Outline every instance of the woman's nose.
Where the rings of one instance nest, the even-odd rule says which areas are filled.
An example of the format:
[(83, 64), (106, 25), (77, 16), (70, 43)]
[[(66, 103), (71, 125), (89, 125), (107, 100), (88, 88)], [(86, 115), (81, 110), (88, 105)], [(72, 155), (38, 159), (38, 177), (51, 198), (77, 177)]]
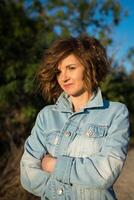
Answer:
[(65, 82), (69, 79), (69, 76), (67, 72), (63, 72), (61, 75), (61, 79), (64, 83)]

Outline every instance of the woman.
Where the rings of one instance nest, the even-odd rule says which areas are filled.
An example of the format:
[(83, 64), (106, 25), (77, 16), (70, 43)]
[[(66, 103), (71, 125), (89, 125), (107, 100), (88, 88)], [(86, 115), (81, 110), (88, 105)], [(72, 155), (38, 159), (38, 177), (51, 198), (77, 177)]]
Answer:
[(43, 95), (50, 101), (54, 100), (56, 103), (45, 107), (39, 113), (32, 131), (25, 144), (25, 150), (21, 160), (21, 182), (23, 187), (30, 192), (38, 196), (43, 200), (47, 199), (52, 200), (115, 200), (116, 198), (113, 189), (113, 185), (121, 172), (127, 153), (127, 149), (129, 138), (129, 132), (128, 111), (125, 105), (121, 103), (108, 101), (103, 99), (100, 88), (100, 83), (108, 73), (109, 65), (105, 50), (97, 39), (86, 36), (76, 38), (71, 37), (67, 39), (57, 40), (45, 54), (38, 76)]

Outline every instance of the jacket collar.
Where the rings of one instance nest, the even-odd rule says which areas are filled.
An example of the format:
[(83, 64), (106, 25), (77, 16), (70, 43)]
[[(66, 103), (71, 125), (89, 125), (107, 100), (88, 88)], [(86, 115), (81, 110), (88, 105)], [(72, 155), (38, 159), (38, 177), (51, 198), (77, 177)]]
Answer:
[[(69, 95), (68, 95), (64, 92), (62, 93), (61, 94), (56, 102), (55, 107), (55, 109), (60, 111), (63, 112), (67, 112), (71, 113), (69, 112), (73, 113), (72, 109), (72, 105)], [(100, 88), (97, 88), (97, 89), (93, 94), (92, 98), (88, 101), (87, 105), (80, 111), (82, 111), (86, 109), (94, 108), (99, 107), (103, 107), (104, 103), (103, 102), (102, 94)]]
[(103, 100), (101, 91), (99, 87), (98, 87), (96, 91), (94, 91), (93, 96), (88, 102), (84, 109), (88, 108), (103, 107), (104, 103), (103, 105)]

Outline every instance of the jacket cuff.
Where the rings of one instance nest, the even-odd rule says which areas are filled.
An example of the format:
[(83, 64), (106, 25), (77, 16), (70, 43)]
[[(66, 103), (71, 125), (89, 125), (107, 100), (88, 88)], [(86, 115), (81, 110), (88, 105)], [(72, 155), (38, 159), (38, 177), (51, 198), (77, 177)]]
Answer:
[(71, 168), (73, 161), (74, 158), (65, 156), (60, 156), (57, 158), (57, 162), (54, 173), (57, 179), (58, 180), (62, 182), (63, 183), (70, 184), (70, 178)]

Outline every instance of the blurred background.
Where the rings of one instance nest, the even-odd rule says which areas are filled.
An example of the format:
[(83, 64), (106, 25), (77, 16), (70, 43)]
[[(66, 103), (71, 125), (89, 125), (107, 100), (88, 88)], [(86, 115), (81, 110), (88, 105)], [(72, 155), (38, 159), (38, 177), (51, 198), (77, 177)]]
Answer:
[(129, 149), (128, 158), (121, 176), (115, 186), (119, 200), (134, 200), (133, 180), (134, 174), (133, 170), (134, 164), (134, 101), (134, 1), (130, 0), (69, 0), (71, 1), (63, 0), (1, 0), (0, 3), (0, 200), (36, 200), (41, 198), (35, 197), (28, 193), (21, 187), (19, 177), (19, 164), (23, 149), (24, 141), (29, 134), (37, 114), (41, 108), (48, 104), (43, 99), (40, 93), (37, 89), (37, 83), (35, 78), (37, 69), (41, 61), (44, 50), (49, 47), (54, 40), (60, 37), (70, 36), (68, 35), (77, 36), (86, 33), (99, 39), (104, 46), (106, 47), (112, 68), (110, 73), (106, 80), (102, 85), (103, 95), (111, 100), (122, 102), (126, 104), (130, 112), (131, 132), (131, 139)]

